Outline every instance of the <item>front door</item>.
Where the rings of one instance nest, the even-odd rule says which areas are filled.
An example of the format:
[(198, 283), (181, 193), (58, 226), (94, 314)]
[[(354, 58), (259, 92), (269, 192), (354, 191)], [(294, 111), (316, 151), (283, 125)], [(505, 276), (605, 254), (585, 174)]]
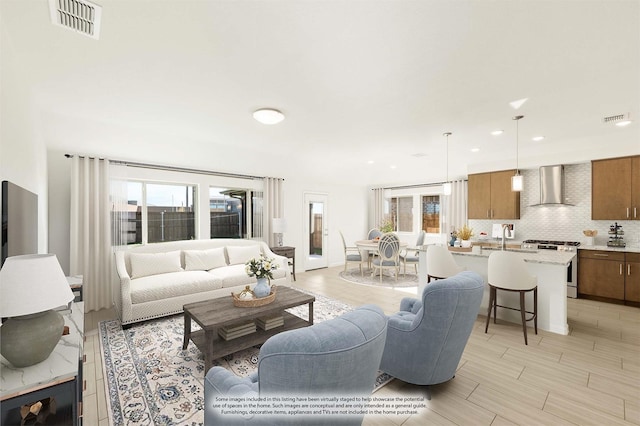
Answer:
[(305, 225), (304, 250), (305, 257), (304, 264), (305, 270), (308, 270), (328, 267), (328, 247), (327, 243), (328, 229), (328, 218), (327, 214), (328, 196), (325, 194), (309, 193), (305, 193), (304, 200), (305, 205), (303, 210), (305, 215), (304, 221)]

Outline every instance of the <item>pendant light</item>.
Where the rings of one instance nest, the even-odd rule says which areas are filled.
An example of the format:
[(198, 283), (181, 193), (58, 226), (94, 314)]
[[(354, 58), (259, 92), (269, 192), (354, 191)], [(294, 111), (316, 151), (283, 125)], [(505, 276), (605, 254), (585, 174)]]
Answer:
[(523, 115), (519, 115), (512, 118), (516, 121), (516, 170), (515, 174), (511, 179), (511, 187), (512, 191), (520, 192), (523, 188), (523, 177), (521, 174), (520, 176), (518, 160), (519, 154), (518, 149), (519, 151), (519, 137), (518, 124), (519, 120), (523, 118)]
[(448, 165), (449, 147), (448, 140), (449, 136), (453, 133), (449, 132), (445, 132), (442, 136), (446, 136), (447, 144), (446, 165), (446, 181), (443, 186), (444, 194), (445, 195), (451, 195), (452, 189), (450, 181), (449, 183), (448, 174)]

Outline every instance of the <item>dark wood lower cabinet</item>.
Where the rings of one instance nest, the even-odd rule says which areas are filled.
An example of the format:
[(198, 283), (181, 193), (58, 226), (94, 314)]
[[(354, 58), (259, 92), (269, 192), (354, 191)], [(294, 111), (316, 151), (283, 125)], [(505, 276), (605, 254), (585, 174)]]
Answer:
[(640, 303), (640, 253), (626, 253), (625, 278), (625, 301)]
[(578, 297), (592, 298), (632, 304), (640, 303), (640, 253), (628, 253), (615, 251), (579, 250), (578, 259)]

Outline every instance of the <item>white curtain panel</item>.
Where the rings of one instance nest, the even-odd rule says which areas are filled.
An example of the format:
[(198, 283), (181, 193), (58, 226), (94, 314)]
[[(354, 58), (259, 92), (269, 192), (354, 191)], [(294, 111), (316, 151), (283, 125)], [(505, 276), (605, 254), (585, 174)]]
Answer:
[(263, 237), (264, 241), (271, 247), (277, 245), (276, 239), (273, 233), (273, 218), (283, 218), (283, 193), (282, 189), (283, 183), (283, 179), (266, 177), (264, 179), (264, 193), (263, 224), (263, 228), (264, 232)]
[(109, 201), (109, 164), (107, 160), (75, 156), (71, 160), (70, 257), (70, 274), (75, 275), (79, 274), (83, 275), (83, 299), (85, 303), (85, 311), (91, 311), (112, 307), (111, 280), (111, 238), (110, 215), (111, 207)]
[(373, 188), (373, 206), (374, 210), (373, 219), (373, 227), (378, 227), (385, 217), (384, 210), (384, 192), (385, 192), (384, 188)]
[(461, 228), (463, 225), (467, 224), (467, 208), (468, 188), (467, 181), (463, 180), (452, 181), (452, 191), (451, 195), (445, 197), (445, 205), (446, 209), (445, 214), (445, 221), (442, 232), (448, 235), (452, 230)]

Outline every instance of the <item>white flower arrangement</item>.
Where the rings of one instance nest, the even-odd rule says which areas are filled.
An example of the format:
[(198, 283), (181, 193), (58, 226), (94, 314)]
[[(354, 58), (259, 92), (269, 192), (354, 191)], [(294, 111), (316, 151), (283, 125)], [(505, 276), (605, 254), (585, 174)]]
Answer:
[(245, 263), (245, 271), (249, 277), (264, 278), (273, 279), (273, 271), (278, 269), (279, 265), (276, 263), (274, 263), (274, 259), (270, 258), (266, 258), (262, 253), (259, 258), (253, 258)]

